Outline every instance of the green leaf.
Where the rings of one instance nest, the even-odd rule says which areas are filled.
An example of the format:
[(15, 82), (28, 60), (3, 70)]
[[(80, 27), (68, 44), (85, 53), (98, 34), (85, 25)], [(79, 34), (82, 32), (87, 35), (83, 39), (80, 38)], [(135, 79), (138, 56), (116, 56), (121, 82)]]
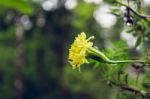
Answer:
[(32, 14), (33, 13), (33, 9), (32, 8), (29, 4), (29, 3), (23, 0), (1, 0), (0, 3), (1, 6), (9, 8), (14, 9), (24, 14)]
[(137, 47), (141, 44), (142, 40), (142, 38), (143, 37), (139, 36), (136, 41), (135, 47), (136, 46)]
[(146, 76), (143, 80), (142, 86), (147, 89), (149, 89), (150, 87), (150, 76)]
[(106, 49), (107, 51), (106, 55), (110, 58), (114, 60), (115, 59), (128, 59), (128, 55), (127, 46), (125, 42), (126, 41), (121, 40), (117, 42), (116, 41), (113, 45), (113, 48), (108, 48)]
[(131, 33), (135, 31), (135, 29), (133, 28), (131, 28), (126, 31), (127, 33)]
[(110, 10), (112, 11), (109, 13), (119, 17), (120, 16), (120, 12), (118, 8), (116, 7), (112, 7)]

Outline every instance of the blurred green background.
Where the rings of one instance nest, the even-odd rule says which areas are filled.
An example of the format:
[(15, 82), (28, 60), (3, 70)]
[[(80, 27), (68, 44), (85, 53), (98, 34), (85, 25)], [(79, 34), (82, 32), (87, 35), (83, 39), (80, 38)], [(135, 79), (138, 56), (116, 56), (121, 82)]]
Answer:
[[(101, 69), (93, 69), (93, 66), (88, 65), (81, 67), (81, 72), (72, 70), (70, 65), (68, 61), (68, 50), (75, 37), (81, 32), (84, 31), (88, 36), (93, 35), (95, 36), (94, 44), (100, 48), (105, 48), (111, 46), (113, 42), (119, 41), (121, 37), (128, 36), (127, 34), (121, 34), (125, 26), (123, 19), (121, 17), (117, 17), (109, 13), (112, 5), (112, 0), (1, 0), (0, 3), (0, 99), (116, 99), (117, 88), (112, 88), (107, 85), (101, 78)], [(145, 0), (145, 8), (148, 14), (149, 0)], [(131, 48), (135, 45), (130, 42), (127, 42)], [(134, 42), (134, 38), (131, 37)]]

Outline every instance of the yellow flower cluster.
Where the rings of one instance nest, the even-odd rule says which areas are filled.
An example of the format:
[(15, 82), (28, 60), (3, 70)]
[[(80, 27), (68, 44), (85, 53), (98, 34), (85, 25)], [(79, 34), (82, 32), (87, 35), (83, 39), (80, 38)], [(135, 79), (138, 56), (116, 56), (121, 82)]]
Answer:
[(85, 64), (83, 63), (87, 63), (86, 54), (87, 56), (87, 51), (89, 47), (92, 47), (93, 43), (89, 41), (92, 39), (94, 39), (94, 36), (92, 36), (87, 39), (86, 38), (86, 34), (83, 32), (77, 36), (75, 40), (71, 46), (71, 48), (69, 50), (69, 59), (73, 69), (75, 69), (79, 68), (80, 70), (80, 65)]

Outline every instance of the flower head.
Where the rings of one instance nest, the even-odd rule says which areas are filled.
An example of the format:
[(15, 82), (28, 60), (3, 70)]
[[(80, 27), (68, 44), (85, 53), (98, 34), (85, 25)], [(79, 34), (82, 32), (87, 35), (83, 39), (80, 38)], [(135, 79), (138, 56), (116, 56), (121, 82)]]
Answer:
[(92, 47), (93, 43), (89, 41), (95, 37), (93, 36), (92, 36), (87, 39), (86, 40), (86, 35), (83, 31), (82, 33), (78, 35), (79, 36), (75, 38), (75, 40), (71, 46), (71, 48), (69, 50), (69, 59), (73, 69), (79, 68), (80, 70), (80, 66), (85, 63), (88, 63), (87, 58), (86, 60), (87, 51), (89, 47)]

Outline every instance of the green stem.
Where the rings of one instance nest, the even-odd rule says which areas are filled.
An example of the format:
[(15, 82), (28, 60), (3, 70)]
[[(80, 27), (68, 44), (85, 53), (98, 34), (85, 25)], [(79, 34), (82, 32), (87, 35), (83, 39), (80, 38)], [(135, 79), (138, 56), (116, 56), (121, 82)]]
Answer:
[[(107, 62), (107, 63), (111, 61), (105, 54), (98, 50), (92, 47), (91, 46), (88, 50), (89, 53), (93, 55), (92, 58), (94, 56), (95, 59), (99, 60), (101, 60), (103, 62)], [(100, 59), (98, 59), (98, 58), (99, 58)]]
[(145, 63), (145, 61), (143, 60), (111, 60), (108, 62), (112, 64), (123, 63)]
[(105, 54), (98, 50), (92, 47), (91, 46), (88, 50), (89, 53), (92, 54), (92, 57), (90, 57), (101, 62), (112, 64), (125, 63), (144, 63), (147, 61), (143, 60), (110, 60)]

